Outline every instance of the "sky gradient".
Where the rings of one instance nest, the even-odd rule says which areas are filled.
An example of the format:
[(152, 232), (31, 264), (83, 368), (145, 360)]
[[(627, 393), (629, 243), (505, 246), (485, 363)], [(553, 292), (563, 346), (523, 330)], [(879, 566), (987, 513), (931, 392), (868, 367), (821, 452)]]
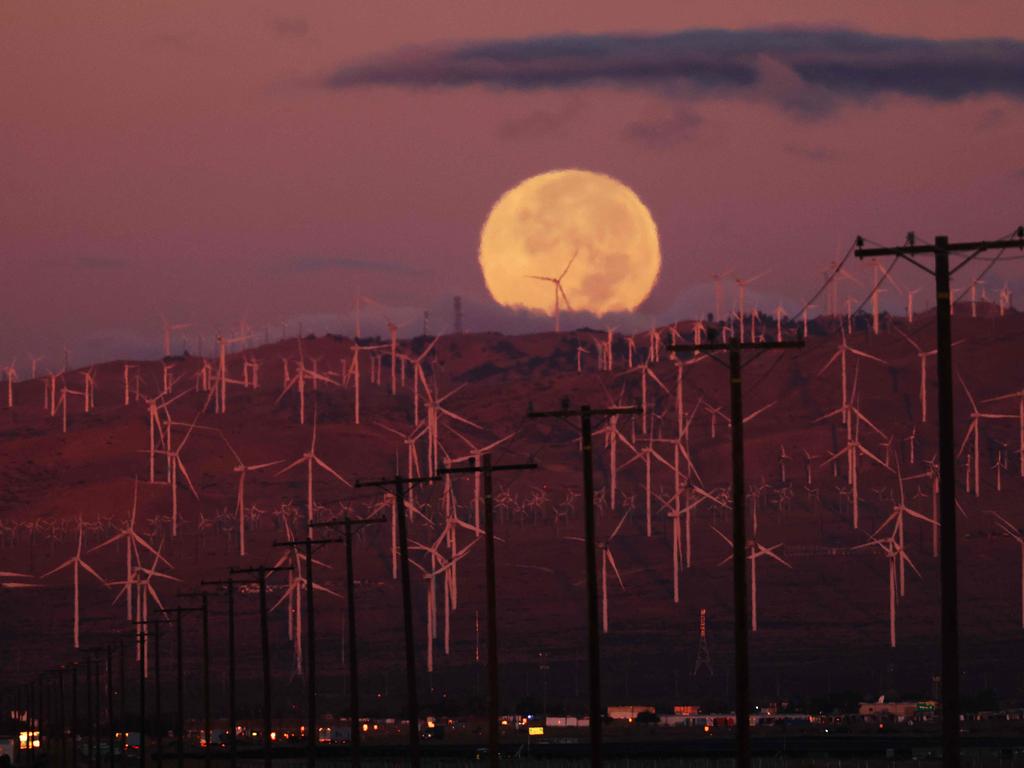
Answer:
[[(735, 267), (742, 275), (772, 270), (749, 290), (748, 305), (796, 310), (819, 285), (830, 260), (859, 234), (886, 242), (901, 242), (906, 230), (974, 239), (1000, 236), (1023, 222), (1024, 10), (1019, 3), (761, 2), (513, 3), (445, 2), (385, 2), (105, 4), (7, 3), (0, 7), (0, 222), (0, 358), (26, 367), (29, 353), (54, 361), (66, 343), (75, 362), (159, 353), (161, 313), (206, 335), (248, 324), (351, 333), (356, 286), (386, 307), (365, 310), (364, 333), (383, 333), (383, 314), (419, 330), (422, 310), (431, 309), (434, 332), (451, 327), (451, 296), (463, 296), (467, 330), (546, 330), (552, 322), (500, 310), (488, 297), (477, 263), (480, 228), (500, 194), (530, 175), (560, 167), (604, 172), (628, 184), (650, 208), (659, 229), (663, 262), (661, 280), (636, 317), (604, 320), (626, 328), (696, 316), (714, 305), (710, 273)], [(985, 283), (992, 294), (1006, 281), (1024, 291), (1019, 262), (993, 269)], [(925, 282), (903, 268), (895, 277), (910, 287)], [(893, 290), (882, 303), (901, 304)], [(841, 292), (864, 296), (852, 283)]]

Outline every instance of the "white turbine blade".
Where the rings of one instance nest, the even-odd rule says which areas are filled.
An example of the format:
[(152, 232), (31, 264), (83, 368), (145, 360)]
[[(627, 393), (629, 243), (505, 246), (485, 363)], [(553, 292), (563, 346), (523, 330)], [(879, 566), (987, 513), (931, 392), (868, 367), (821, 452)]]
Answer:
[(76, 558), (72, 557), (63, 563), (41, 575), (40, 578), (46, 578), (73, 564)]
[(851, 354), (887, 365), (887, 362), (882, 359), (870, 354), (856, 349), (848, 346), (847, 349)]
[(105, 586), (109, 587), (108, 582), (96, 572), (93, 568), (83, 561), (79, 559), (78, 562), (81, 567), (93, 576)]
[(777, 401), (772, 401), (772, 402), (753, 412), (744, 417), (743, 422), (745, 424), (752, 420), (752, 419), (768, 410), (775, 405)]
[(628, 516), (629, 512), (627, 511), (622, 517), (606, 541), (609, 542), (619, 533), (625, 522)]
[(283, 474), (308, 461), (307, 457), (303, 456), (277, 472), (275, 475), (279, 475)]
[(624, 584), (622, 579), (614, 557), (610, 549), (606, 547), (604, 551), (608, 561), (621, 588), (624, 592)]
[(199, 498), (198, 492), (192, 482), (187, 470), (181, 460), (179, 454), (175, 453), (174, 455), (179, 469), (182, 474), (183, 475), (187, 485), (193, 494), (195, 498)]
[(350, 482), (343, 477), (337, 472), (317, 456), (314, 456), (313, 459), (319, 466), (347, 486), (352, 487)]
[(782, 545), (779, 544), (774, 545), (771, 547), (765, 547), (762, 545), (758, 544), (759, 554), (768, 556), (785, 566), (792, 569), (791, 565), (773, 551)]

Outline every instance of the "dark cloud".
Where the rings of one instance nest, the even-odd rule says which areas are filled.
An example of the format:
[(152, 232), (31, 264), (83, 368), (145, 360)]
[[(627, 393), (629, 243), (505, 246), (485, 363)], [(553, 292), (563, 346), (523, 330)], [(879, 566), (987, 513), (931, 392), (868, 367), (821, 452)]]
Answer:
[(473, 42), (445, 47), (406, 49), (338, 69), (325, 82), (334, 89), (381, 85), (415, 88), (481, 85), (514, 90), (564, 89), (598, 85), (655, 90), (679, 97), (746, 94), (767, 99), (788, 110), (812, 116), (829, 112), (839, 100), (857, 100), (884, 94), (897, 94), (942, 101), (993, 93), (1024, 99), (1024, 42), (1010, 39), (935, 40), (926, 38), (879, 35), (839, 28), (757, 28), (745, 30), (702, 29), (655, 35), (568, 35), (517, 40)]
[(326, 256), (324, 257), (311, 256), (297, 258), (289, 261), (283, 268), (288, 271), (303, 272), (314, 272), (335, 269), (348, 269), (384, 273), (390, 273), (412, 275), (422, 275), (429, 274), (430, 270), (398, 262), (383, 260), (368, 260)]

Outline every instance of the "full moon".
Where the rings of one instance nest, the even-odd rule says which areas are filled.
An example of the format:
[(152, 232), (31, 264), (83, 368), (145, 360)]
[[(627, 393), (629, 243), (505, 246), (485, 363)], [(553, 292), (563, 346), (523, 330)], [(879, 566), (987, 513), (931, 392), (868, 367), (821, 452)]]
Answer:
[(608, 175), (573, 169), (550, 171), (527, 179), (501, 196), (492, 209), (482, 231), (479, 259), (486, 285), (494, 300), (503, 306), (529, 309), (555, 315), (558, 280), (561, 286), (560, 310), (587, 311), (599, 316), (612, 312), (633, 311), (646, 299), (657, 280), (661, 263), (657, 229), (649, 210), (629, 187)]

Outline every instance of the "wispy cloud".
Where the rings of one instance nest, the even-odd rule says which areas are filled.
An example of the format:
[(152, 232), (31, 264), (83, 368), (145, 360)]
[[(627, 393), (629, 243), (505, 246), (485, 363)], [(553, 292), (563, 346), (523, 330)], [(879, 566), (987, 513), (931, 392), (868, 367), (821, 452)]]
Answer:
[(430, 270), (399, 262), (386, 260), (373, 260), (326, 256), (310, 256), (292, 259), (282, 266), (284, 271), (305, 272), (312, 272), (336, 269), (343, 269), (383, 273), (389, 273), (411, 275), (422, 275), (429, 274)]
[(756, 28), (744, 30), (701, 29), (654, 35), (569, 35), (511, 40), (498, 40), (401, 50), (338, 69), (325, 80), (328, 87), (349, 88), (384, 85), (410, 88), (482, 86), (516, 90), (561, 89), (601, 86), (656, 90), (664, 94), (687, 97), (745, 95), (768, 99), (784, 109), (810, 116), (829, 112), (841, 101), (893, 94), (945, 101), (992, 93), (1024, 99), (1024, 42), (1011, 39), (971, 39), (949, 40), (879, 35), (842, 28)]
[(579, 114), (582, 106), (575, 100), (557, 109), (538, 109), (504, 121), (498, 127), (498, 133), (502, 138), (513, 139), (519, 139), (556, 133), (566, 128)]
[(626, 124), (622, 131), (623, 137), (636, 142), (640, 145), (654, 149), (661, 149), (692, 137), (702, 122), (701, 117), (694, 111), (680, 107), (669, 116), (636, 120)]

